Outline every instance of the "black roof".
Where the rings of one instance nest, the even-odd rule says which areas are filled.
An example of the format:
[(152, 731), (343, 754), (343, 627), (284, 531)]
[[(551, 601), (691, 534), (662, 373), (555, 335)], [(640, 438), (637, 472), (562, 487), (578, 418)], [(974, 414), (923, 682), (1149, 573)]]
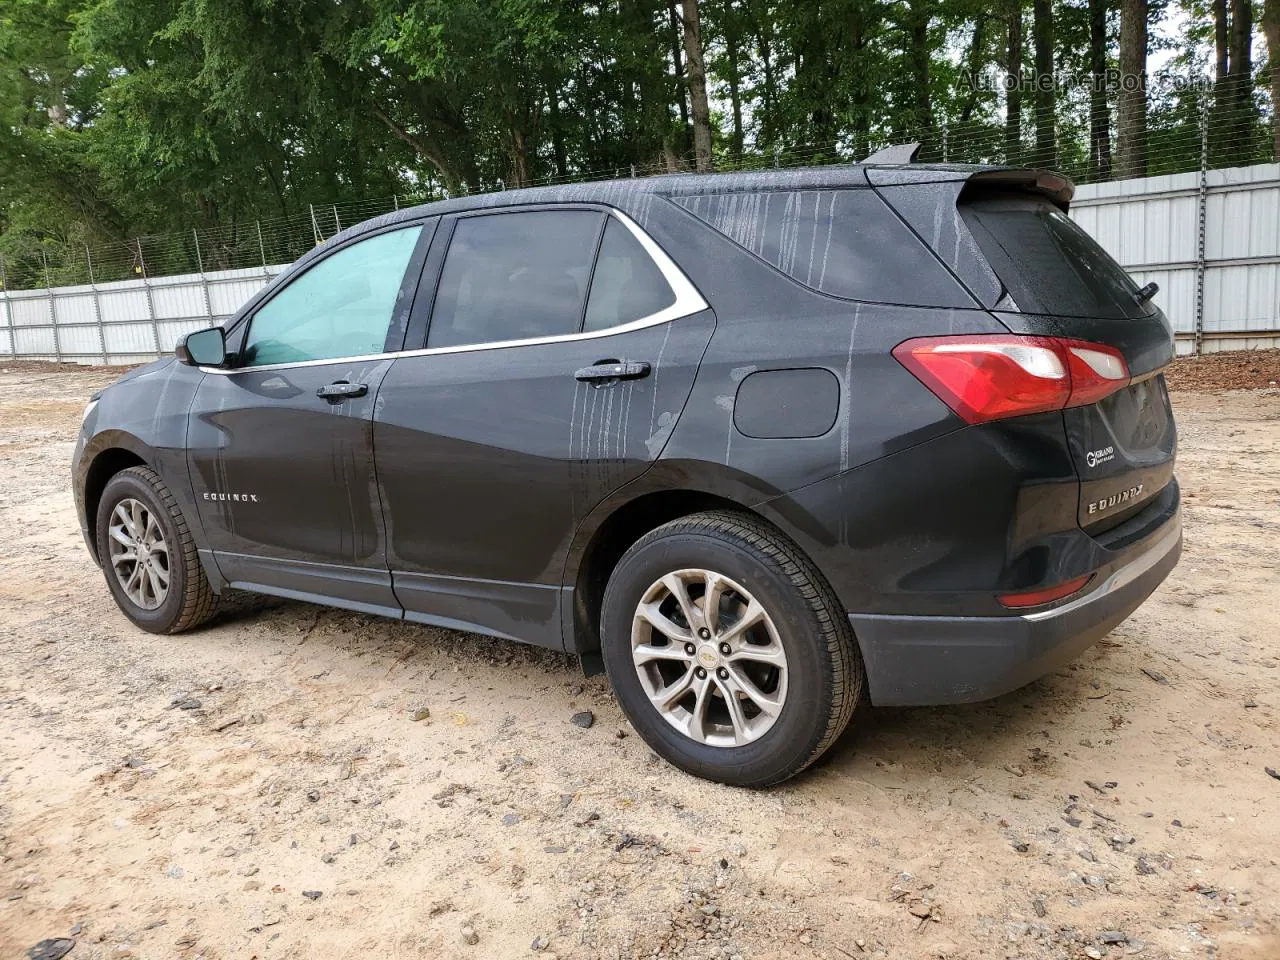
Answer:
[(466, 195), (404, 208), (352, 225), (305, 254), (286, 274), (292, 272), (326, 250), (353, 237), (404, 222), (456, 212), (540, 203), (600, 203), (632, 212), (642, 211), (654, 198), (766, 190), (803, 190), (853, 188), (881, 185), (963, 181), (980, 172), (1015, 168), (983, 165), (914, 163), (906, 164), (849, 164), (698, 174), (683, 173), (541, 186)]

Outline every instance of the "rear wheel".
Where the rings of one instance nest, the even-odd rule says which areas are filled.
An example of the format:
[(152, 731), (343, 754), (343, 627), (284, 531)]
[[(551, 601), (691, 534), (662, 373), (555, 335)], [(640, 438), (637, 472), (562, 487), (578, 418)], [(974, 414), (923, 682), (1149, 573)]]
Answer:
[(108, 586), (121, 611), (138, 626), (152, 633), (177, 633), (198, 625), (212, 616), (217, 600), (204, 573), (188, 525), (169, 489), (154, 471), (146, 467), (134, 467), (116, 474), (107, 484), (99, 503), (96, 527), (97, 552)]
[(846, 727), (860, 695), (863, 674), (847, 619), (820, 573), (791, 541), (753, 516), (717, 511), (680, 518), (647, 534), (624, 555), (611, 576), (602, 606), (602, 651), (607, 670), (624, 712), (654, 751), (685, 771), (722, 783), (762, 787), (794, 776), (818, 758)]

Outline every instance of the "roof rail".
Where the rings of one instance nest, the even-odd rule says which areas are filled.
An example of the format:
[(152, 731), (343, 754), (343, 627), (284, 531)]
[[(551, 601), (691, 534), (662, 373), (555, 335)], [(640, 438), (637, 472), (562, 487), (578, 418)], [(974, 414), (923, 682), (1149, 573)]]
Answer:
[(870, 155), (864, 160), (862, 164), (881, 164), (885, 165), (898, 164), (908, 164), (914, 162), (922, 145), (918, 142), (912, 143), (891, 145), (878, 150)]

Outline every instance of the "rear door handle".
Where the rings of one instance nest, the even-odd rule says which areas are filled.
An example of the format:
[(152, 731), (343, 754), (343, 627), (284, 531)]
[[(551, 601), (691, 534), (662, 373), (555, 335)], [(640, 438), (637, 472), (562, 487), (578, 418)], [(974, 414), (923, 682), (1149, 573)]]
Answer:
[(575, 371), (575, 379), (579, 381), (600, 383), (609, 381), (641, 379), (652, 371), (649, 362), (635, 361), (607, 360)]
[(338, 403), (348, 398), (356, 398), (366, 395), (368, 391), (368, 384), (340, 381), (317, 388), (316, 395), (332, 403)]

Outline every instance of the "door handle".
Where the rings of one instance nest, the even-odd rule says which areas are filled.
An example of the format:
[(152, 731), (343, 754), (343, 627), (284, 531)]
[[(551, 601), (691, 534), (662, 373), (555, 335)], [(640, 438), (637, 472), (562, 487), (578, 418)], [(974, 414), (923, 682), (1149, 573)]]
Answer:
[(368, 385), (361, 383), (352, 383), (344, 381), (340, 381), (319, 387), (316, 392), (317, 396), (326, 400), (331, 403), (338, 403), (349, 398), (356, 398), (366, 395), (368, 391)]
[(621, 380), (630, 380), (643, 378), (651, 372), (650, 363), (639, 361), (607, 360), (577, 370), (574, 375), (577, 381), (600, 383)]

